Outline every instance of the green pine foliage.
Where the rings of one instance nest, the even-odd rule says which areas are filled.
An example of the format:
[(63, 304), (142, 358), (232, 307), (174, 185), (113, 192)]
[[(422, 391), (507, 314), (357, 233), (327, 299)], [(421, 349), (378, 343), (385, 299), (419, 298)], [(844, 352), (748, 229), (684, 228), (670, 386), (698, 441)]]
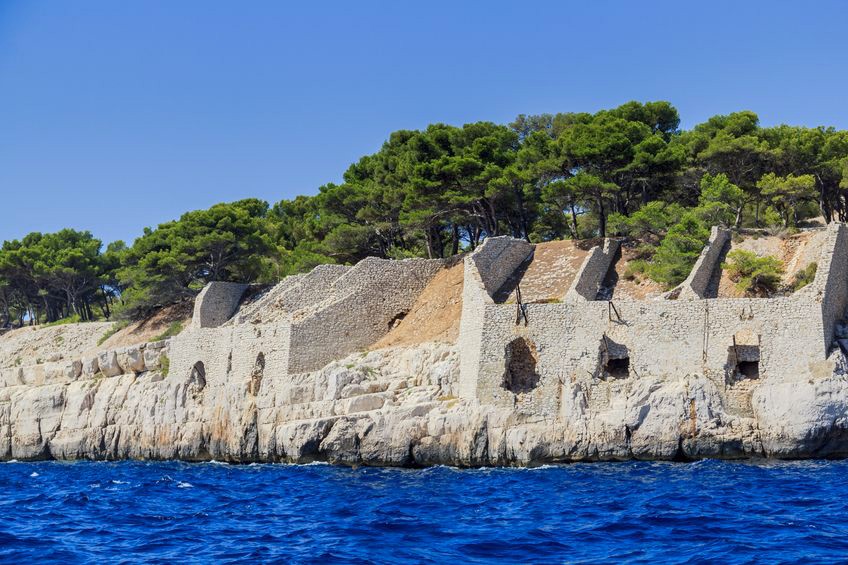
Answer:
[(67, 229), (54, 233), (34, 233), (0, 245), (0, 327), (71, 320), (138, 319), (158, 308), (192, 298), (208, 281), (271, 282), (325, 263), (351, 264), (365, 258), (447, 257), (476, 248), (486, 237), (508, 235), (536, 242), (567, 238), (626, 237), (642, 245), (631, 275), (647, 276), (671, 288), (683, 280), (706, 242), (711, 225), (795, 230), (812, 216), (848, 221), (845, 191), (848, 186), (848, 132), (831, 128), (761, 127), (757, 114), (747, 111), (715, 116), (687, 131), (681, 130), (678, 110), (668, 102), (633, 102), (599, 112), (520, 115), (510, 124), (479, 122), (462, 125), (433, 124), (423, 129), (392, 132), (380, 149), (350, 165), (340, 182), (325, 184), (312, 196), (301, 196), (271, 204), (255, 199), (218, 204), (146, 230), (131, 246), (118, 241), (105, 246), (90, 233)]
[(791, 287), (792, 292), (797, 291), (812, 283), (814, 281), (817, 271), (817, 262), (812, 262), (803, 269), (799, 271), (794, 275)]
[(739, 291), (748, 295), (763, 296), (771, 295), (778, 290), (784, 270), (783, 264), (777, 257), (771, 256), (760, 257), (755, 253), (745, 250), (738, 249), (728, 253), (726, 262), (722, 264), (722, 269), (726, 270)]

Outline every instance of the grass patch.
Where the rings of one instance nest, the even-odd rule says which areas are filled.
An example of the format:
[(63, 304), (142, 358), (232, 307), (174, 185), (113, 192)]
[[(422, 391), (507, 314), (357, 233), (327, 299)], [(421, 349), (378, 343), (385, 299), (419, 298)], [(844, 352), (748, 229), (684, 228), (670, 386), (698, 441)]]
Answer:
[(183, 331), (183, 325), (181, 321), (176, 321), (172, 322), (166, 330), (151, 340), (152, 341), (160, 341), (177, 335)]
[(117, 322), (112, 325), (100, 338), (97, 343), (98, 346), (102, 345), (108, 339), (122, 329), (124, 329), (129, 323), (125, 321)]
[(81, 322), (79, 314), (75, 314), (52, 322), (42, 324), (42, 327), (51, 327)]
[(814, 281), (817, 270), (817, 263), (812, 261), (809, 265), (795, 274), (791, 285), (791, 289), (793, 292), (797, 291)]
[(163, 377), (167, 377), (169, 373), (170, 363), (169, 358), (167, 354), (162, 354), (159, 359), (160, 367), (160, 371)]

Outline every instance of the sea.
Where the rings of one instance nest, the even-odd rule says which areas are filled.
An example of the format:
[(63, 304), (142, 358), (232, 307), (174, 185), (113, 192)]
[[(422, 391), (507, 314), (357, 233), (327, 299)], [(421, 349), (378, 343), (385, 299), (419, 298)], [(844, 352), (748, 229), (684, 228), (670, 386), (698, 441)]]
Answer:
[(320, 464), (306, 465), (155, 462), (10, 462), (0, 464), (0, 561), (13, 563), (228, 563), (232, 562), (331, 563), (848, 563), (848, 461), (748, 462), (701, 461), (693, 463), (624, 462), (513, 468), (460, 469), (445, 467), (421, 469), (349, 468)]

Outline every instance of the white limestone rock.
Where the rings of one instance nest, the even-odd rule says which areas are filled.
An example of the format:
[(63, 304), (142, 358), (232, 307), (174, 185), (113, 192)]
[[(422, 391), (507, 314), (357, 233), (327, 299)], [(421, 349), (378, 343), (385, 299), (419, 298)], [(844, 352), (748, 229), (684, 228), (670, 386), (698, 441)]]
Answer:
[(125, 373), (133, 372), (138, 373), (145, 371), (145, 362), (143, 346), (131, 346), (116, 351), (116, 357), (118, 365)]
[(119, 365), (116, 351), (106, 351), (98, 354), (97, 361), (100, 373), (101, 373), (106, 377), (112, 377), (120, 375), (124, 373), (123, 368)]

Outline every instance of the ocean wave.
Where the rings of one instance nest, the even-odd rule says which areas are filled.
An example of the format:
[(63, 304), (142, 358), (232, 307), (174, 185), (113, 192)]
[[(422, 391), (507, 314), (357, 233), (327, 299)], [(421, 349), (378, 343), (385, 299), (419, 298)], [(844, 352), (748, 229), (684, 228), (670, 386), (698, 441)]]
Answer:
[(833, 561), (848, 554), (848, 508), (843, 502), (848, 492), (843, 482), (848, 462), (733, 462), (706, 461), (689, 464), (638, 462), (538, 466), (531, 469), (494, 468), (468, 469), (440, 466), (421, 470), (335, 467), (324, 464), (247, 466), (169, 462), (79, 463), (72, 465), (48, 462), (0, 466), (0, 506), (4, 510), (0, 555), (5, 561), (179, 561), (189, 554), (196, 561), (315, 561), (323, 554), (328, 560), (360, 562), (552, 562), (645, 561), (670, 562)]

